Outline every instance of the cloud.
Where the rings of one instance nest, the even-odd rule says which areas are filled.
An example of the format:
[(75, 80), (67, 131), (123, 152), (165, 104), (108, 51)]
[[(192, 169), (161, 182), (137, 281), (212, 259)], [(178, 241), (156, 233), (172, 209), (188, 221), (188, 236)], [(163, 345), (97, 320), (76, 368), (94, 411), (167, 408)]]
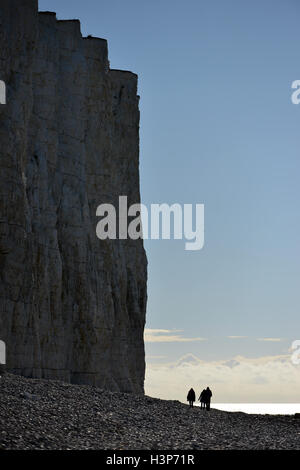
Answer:
[(273, 342), (280, 342), (284, 340), (281, 338), (257, 338), (257, 341)]
[(201, 341), (205, 341), (207, 338), (197, 337), (185, 337), (179, 334), (173, 334), (183, 331), (181, 330), (172, 330), (156, 329), (152, 329), (146, 328), (144, 332), (144, 340), (146, 343), (169, 342), (186, 342)]
[(240, 363), (234, 359), (230, 359), (232, 360), (229, 360), (223, 363), (224, 365), (229, 367), (232, 368), (238, 366), (239, 366)]
[(155, 329), (145, 328), (145, 333), (151, 333), (155, 334), (166, 333), (166, 334), (174, 332), (181, 332), (184, 330), (172, 329), (173, 330), (167, 329)]
[(155, 364), (147, 363), (146, 371), (145, 390), (147, 395), (167, 399), (177, 399), (185, 402), (187, 390), (192, 386), (198, 394), (204, 387), (209, 386), (213, 389), (213, 402), (226, 403), (236, 403), (240, 402), (249, 403), (269, 403), (298, 403), (300, 399), (300, 366), (292, 364), (290, 355), (267, 356), (255, 358), (248, 358), (241, 356), (237, 356), (230, 359), (217, 361), (204, 361), (192, 354), (188, 354), (173, 362)]
[(177, 361), (176, 360), (175, 366), (178, 367), (182, 365), (188, 364), (197, 365), (198, 365), (203, 362), (202, 361), (194, 355), (192, 353), (188, 353), (182, 357)]

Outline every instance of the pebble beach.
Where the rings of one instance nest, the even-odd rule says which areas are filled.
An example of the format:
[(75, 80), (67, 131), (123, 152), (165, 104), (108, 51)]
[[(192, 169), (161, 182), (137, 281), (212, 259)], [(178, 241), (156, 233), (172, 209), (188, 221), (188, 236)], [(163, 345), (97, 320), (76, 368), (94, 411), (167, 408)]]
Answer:
[(106, 391), (93, 386), (75, 385), (58, 381), (38, 379), (31, 379), (7, 373), (0, 378), (0, 450), (80, 450), (84, 449), (103, 450), (218, 450), (233, 449), (237, 450), (276, 449), (300, 450), (300, 419), (292, 415), (260, 415), (221, 411), (213, 408), (208, 412), (197, 407), (192, 408), (178, 401), (163, 400), (146, 396)]

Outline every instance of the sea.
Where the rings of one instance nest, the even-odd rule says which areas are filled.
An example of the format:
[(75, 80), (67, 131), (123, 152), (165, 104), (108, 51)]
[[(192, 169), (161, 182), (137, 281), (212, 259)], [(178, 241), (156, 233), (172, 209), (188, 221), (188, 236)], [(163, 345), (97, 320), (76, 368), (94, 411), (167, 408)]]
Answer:
[(220, 410), (234, 412), (238, 411), (251, 414), (273, 414), (288, 415), (292, 415), (296, 413), (300, 413), (300, 403), (212, 403), (211, 408), (219, 409)]

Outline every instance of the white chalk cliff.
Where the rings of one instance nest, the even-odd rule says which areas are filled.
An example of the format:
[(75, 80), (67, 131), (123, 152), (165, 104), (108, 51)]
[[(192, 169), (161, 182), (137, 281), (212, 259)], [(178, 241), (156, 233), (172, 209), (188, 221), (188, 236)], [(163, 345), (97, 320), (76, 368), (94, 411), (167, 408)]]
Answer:
[(2, 0), (0, 4), (0, 79), (6, 83), (7, 103), (0, 106), (0, 339), (6, 341), (8, 370), (27, 376), (60, 379), (76, 383), (93, 384), (107, 389), (143, 393), (145, 365), (143, 333), (145, 321), (146, 301), (147, 263), (142, 240), (99, 240), (96, 235), (96, 208), (102, 203), (113, 203), (117, 208), (119, 195), (128, 195), (128, 205), (140, 202), (139, 179), (139, 114), (137, 90), (137, 77), (134, 73), (109, 69), (107, 40), (81, 36), (79, 20), (58, 21), (54, 12), (38, 13), (37, 0)]

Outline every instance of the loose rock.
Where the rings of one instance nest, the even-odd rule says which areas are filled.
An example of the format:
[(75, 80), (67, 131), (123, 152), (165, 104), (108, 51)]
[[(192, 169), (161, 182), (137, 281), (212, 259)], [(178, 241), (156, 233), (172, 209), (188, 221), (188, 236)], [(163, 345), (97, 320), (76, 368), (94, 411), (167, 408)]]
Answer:
[(30, 379), (11, 374), (7, 374), (0, 379), (0, 449), (47, 449), (52, 450), (75, 449), (120, 449), (131, 450), (148, 449), (152, 450), (185, 449), (300, 449), (300, 420), (294, 416), (282, 415), (252, 415), (239, 412), (228, 412), (212, 409), (208, 412), (197, 407), (190, 409), (187, 405), (177, 401), (171, 401), (126, 393), (108, 392), (96, 387), (87, 385), (67, 385), (61, 381)]

